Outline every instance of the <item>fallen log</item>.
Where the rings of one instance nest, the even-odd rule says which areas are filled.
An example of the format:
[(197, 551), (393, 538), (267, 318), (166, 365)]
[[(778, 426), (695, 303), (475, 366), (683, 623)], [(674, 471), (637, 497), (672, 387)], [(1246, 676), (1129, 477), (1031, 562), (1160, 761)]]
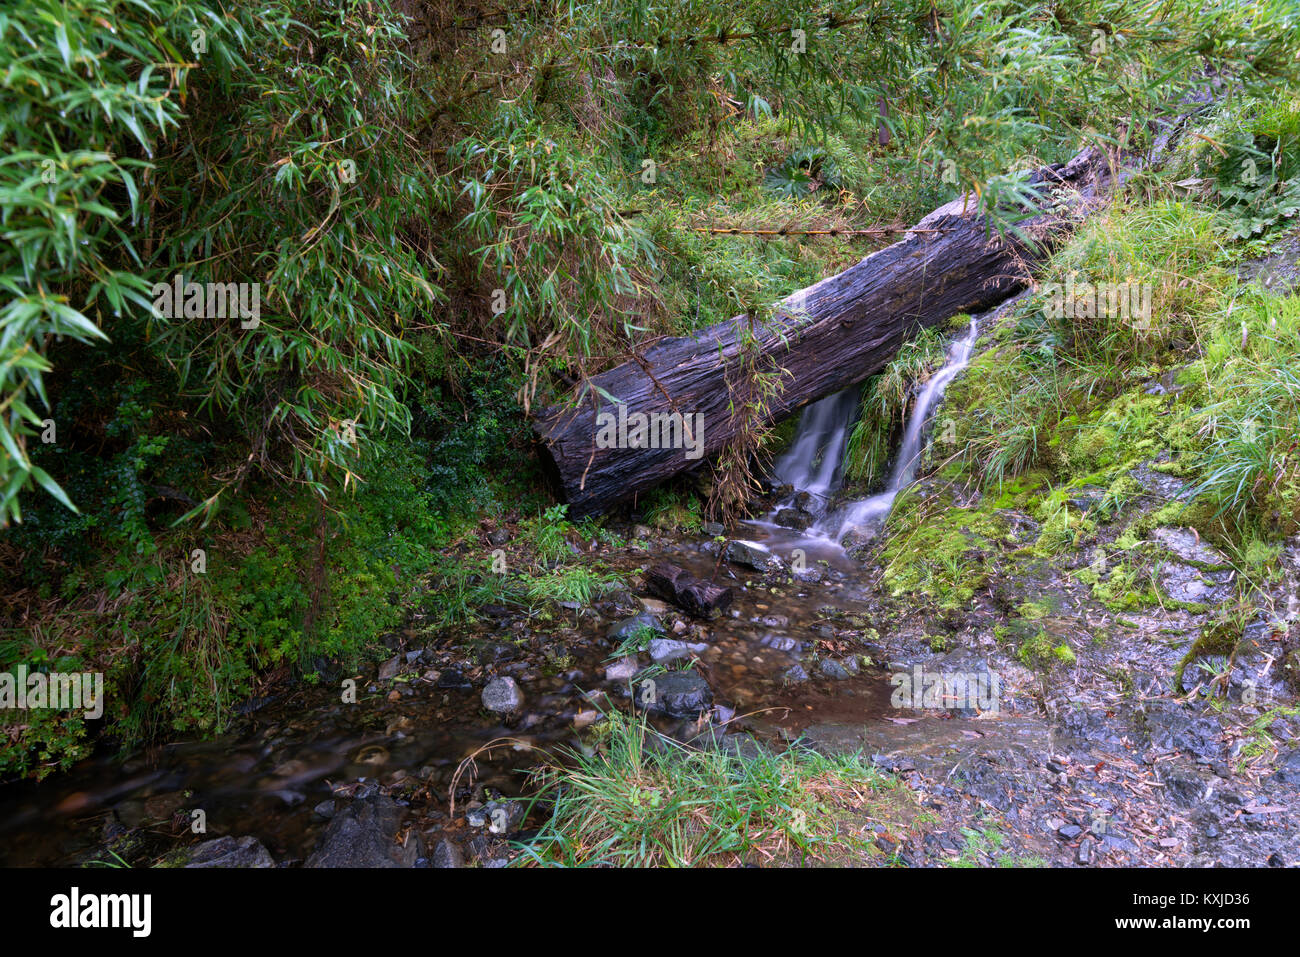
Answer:
[(752, 326), (743, 315), (685, 337), (659, 339), (631, 359), (577, 386), (569, 404), (538, 410), (534, 423), (544, 462), (576, 517), (601, 511), (694, 466), (723, 448), (744, 423), (732, 410), (741, 404), (737, 373), (743, 359), (759, 357), (768, 369), (783, 370), (783, 389), (765, 402), (765, 422), (782, 420), (803, 405), (860, 382), (884, 367), (907, 338), (956, 314), (987, 309), (1024, 287), (1029, 281), (1027, 266), (1040, 259), (1099, 201), (1112, 176), (1105, 154), (1088, 148), (1067, 163), (1038, 169), (1029, 181), (1053, 199), (1045, 211), (1018, 224), (1025, 240), (990, 236), (973, 200), (958, 199), (933, 211), (894, 244), (782, 301), (772, 322)]
[(695, 617), (708, 619), (725, 610), (734, 598), (731, 587), (714, 585), (700, 580), (680, 567), (665, 563), (659, 563), (646, 569), (644, 576), (647, 588), (653, 594), (681, 608)]

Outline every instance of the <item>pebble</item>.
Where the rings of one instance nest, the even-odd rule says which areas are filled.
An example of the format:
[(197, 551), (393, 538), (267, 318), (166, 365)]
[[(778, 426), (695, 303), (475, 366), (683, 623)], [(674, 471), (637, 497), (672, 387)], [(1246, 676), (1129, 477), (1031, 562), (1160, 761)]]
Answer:
[(522, 692), (513, 678), (507, 677), (499, 677), (491, 680), (484, 688), (481, 698), (484, 708), (497, 713), (511, 713), (519, 710), (523, 705), (524, 697)]

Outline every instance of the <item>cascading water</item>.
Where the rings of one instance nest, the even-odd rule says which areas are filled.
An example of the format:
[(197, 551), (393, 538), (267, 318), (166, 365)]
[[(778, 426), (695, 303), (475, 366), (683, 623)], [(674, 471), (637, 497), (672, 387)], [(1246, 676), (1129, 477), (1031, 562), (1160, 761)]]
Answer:
[(847, 389), (811, 404), (802, 413), (795, 439), (789, 449), (778, 459), (773, 468), (773, 476), (782, 484), (787, 484), (800, 491), (809, 493), (818, 504), (814, 509), (819, 513), (823, 511), (830, 493), (838, 484), (844, 452), (858, 405), (856, 389)]
[(822, 399), (804, 409), (795, 439), (789, 450), (778, 459), (773, 470), (774, 478), (795, 488), (795, 494), (781, 503), (767, 519), (750, 523), (775, 533), (782, 527), (775, 517), (798, 500), (800, 491), (808, 493), (817, 504), (812, 510), (819, 516), (795, 544), (821, 543), (838, 545), (852, 529), (877, 527), (888, 514), (897, 495), (913, 481), (924, 449), (927, 422), (950, 382), (968, 366), (978, 334), (978, 320), (973, 316), (967, 333), (950, 344), (945, 365), (926, 382), (907, 421), (903, 437), (887, 485), (880, 493), (823, 514), (826, 501), (839, 481), (843, 453), (857, 413), (857, 391), (855, 387)]

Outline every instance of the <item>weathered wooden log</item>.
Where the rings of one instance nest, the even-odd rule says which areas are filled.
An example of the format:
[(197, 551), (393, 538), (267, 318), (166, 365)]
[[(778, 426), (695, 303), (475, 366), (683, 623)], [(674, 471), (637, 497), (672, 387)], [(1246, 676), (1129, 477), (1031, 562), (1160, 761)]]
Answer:
[(744, 423), (733, 411), (744, 394), (736, 395), (741, 359), (758, 357), (768, 370), (784, 370), (782, 392), (765, 402), (765, 422), (779, 421), (807, 403), (860, 382), (884, 367), (907, 338), (958, 313), (978, 311), (996, 304), (1028, 284), (1026, 265), (1042, 258), (1098, 200), (1112, 176), (1104, 155), (1088, 148), (1067, 163), (1036, 170), (1030, 180), (1054, 199), (1047, 210), (1019, 224), (1027, 241), (991, 236), (973, 200), (960, 199), (934, 210), (894, 244), (783, 301), (773, 322), (752, 326), (744, 315), (686, 337), (660, 339), (629, 360), (577, 386), (570, 403), (538, 411), (534, 424), (544, 458), (575, 517), (602, 510), (694, 466), (723, 448)]
[(668, 563), (658, 563), (646, 569), (644, 577), (648, 590), (664, 600), (676, 605), (695, 617), (710, 619), (730, 606), (734, 594), (730, 587), (714, 585), (700, 580), (681, 568)]

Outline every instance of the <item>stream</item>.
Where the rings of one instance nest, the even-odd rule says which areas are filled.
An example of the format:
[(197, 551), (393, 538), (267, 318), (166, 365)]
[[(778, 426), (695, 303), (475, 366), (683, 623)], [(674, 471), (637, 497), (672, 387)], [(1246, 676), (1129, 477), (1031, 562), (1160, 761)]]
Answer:
[[(630, 710), (645, 666), (691, 664), (673, 675), (675, 700), (649, 716), (659, 731), (698, 747), (725, 747), (740, 754), (797, 740), (826, 753), (860, 753), (899, 779), (931, 818), (906, 835), (888, 835), (888, 861), (906, 865), (945, 864), (970, 853), (1052, 863), (1295, 863), (1300, 824), (1275, 793), (1300, 785), (1300, 756), (1270, 777), (1236, 771), (1243, 726), (1172, 694), (1167, 679), (1183, 651), (1170, 632), (1194, 637), (1208, 618), (1179, 610), (1128, 614), (1122, 628), (1064, 570), (1035, 566), (974, 595), (964, 610), (935, 611), (882, 589), (876, 560), (852, 560), (841, 545), (852, 530), (880, 531), (900, 491), (916, 483), (921, 495), (954, 494), (918, 473), (929, 425), (948, 385), (970, 363), (981, 331), (1005, 313), (1005, 306), (977, 318), (949, 347), (946, 364), (920, 385), (886, 486), (866, 498), (843, 502), (841, 461), (858, 412), (856, 388), (808, 405), (791, 446), (773, 466), (773, 480), (790, 489), (725, 545), (715, 534), (675, 535), (632, 524), (619, 544), (583, 546), (630, 586), (542, 617), (527, 609), (487, 606), (480, 621), (450, 629), (429, 629), (418, 617), (385, 641), (393, 657), (359, 677), (357, 704), (342, 701), (339, 673), (248, 703), (226, 733), (211, 742), (178, 742), (119, 757), (107, 749), (65, 772), (0, 787), (0, 863), (12, 866), (147, 863), (217, 837), (254, 839), (279, 867), (313, 862), (335, 816), (380, 794), (396, 803), (414, 866), (505, 865), (511, 847), (483, 829), (483, 803), (527, 797), (537, 753), (586, 748), (583, 733), (612, 708)], [(1072, 673), (1032, 671), (995, 637), (1012, 604), (1032, 598), (1051, 610), (1041, 623), (1071, 643), (1081, 663)], [(726, 615), (703, 622), (635, 589), (641, 570), (661, 560), (733, 588), (735, 599)], [(998, 675), (1000, 698), (989, 708), (895, 706), (897, 677), (922, 668), (947, 674)], [(1219, 588), (1204, 548), (1169, 531), (1162, 540), (1175, 558), (1193, 548), (1199, 564), (1171, 564)], [(505, 677), (521, 689), (522, 705), (503, 715), (485, 708), (484, 686)], [(1137, 470), (1151, 510), (1177, 493), (1163, 475)], [(658, 635), (641, 653), (620, 660), (614, 648), (640, 624)], [(997, 849), (972, 851), (969, 830), (975, 821), (1001, 830)], [(537, 809), (513, 822), (509, 838), (524, 842), (540, 822)], [(1011, 550), (1033, 518), (1006, 509)], [(1117, 698), (1108, 675), (1120, 670), (1142, 694)], [(1285, 740), (1298, 732), (1284, 716), (1273, 728)], [(191, 830), (195, 809), (207, 818), (203, 834)], [(791, 510), (806, 517), (804, 529), (786, 525)], [(393, 832), (378, 840), (381, 855), (394, 847)], [(1238, 688), (1256, 663), (1242, 660)], [(809, 560), (797, 568), (790, 558), (799, 548)]]

